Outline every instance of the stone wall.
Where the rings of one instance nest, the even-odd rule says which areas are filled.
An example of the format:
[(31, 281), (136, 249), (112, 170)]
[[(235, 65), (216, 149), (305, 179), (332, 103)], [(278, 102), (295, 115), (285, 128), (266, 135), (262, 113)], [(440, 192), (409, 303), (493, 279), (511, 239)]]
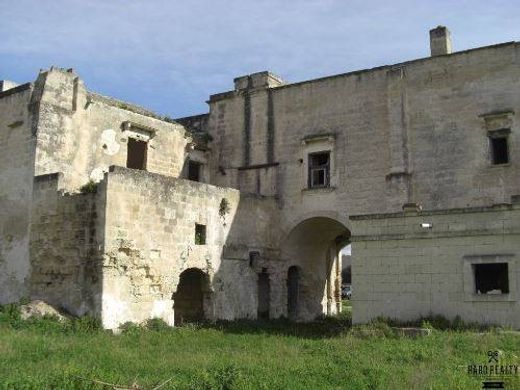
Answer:
[[(519, 166), (520, 127), (514, 113), (520, 109), (520, 97), (517, 92), (520, 87), (519, 46), (515, 42), (430, 58), (270, 88), (250, 86), (211, 96), (208, 130), (213, 137), (212, 183), (266, 195), (272, 195), (272, 183), (283, 207), (284, 221), (292, 222), (305, 214), (338, 211), (344, 216), (359, 214), (399, 211), (402, 204), (415, 201), (430, 209), (489, 205), (504, 201), (520, 190)], [(505, 124), (510, 130), (511, 163), (504, 166), (491, 166), (486, 124), (488, 115), (500, 112), (505, 114)], [(313, 150), (332, 150), (331, 187), (328, 191), (307, 190), (307, 153)], [(270, 163), (277, 163), (275, 177), (262, 171)], [(257, 169), (263, 174), (255, 175), (253, 169)]]
[[(520, 328), (520, 203), (486, 207), (360, 216), (352, 217), (353, 236), (352, 251), (353, 321), (358, 324), (381, 316), (393, 318), (401, 321), (418, 319), (423, 316), (439, 314), (452, 319), (459, 315), (464, 321), (508, 325)], [(476, 294), (473, 267), (477, 263), (508, 262), (509, 294)]]
[(76, 315), (90, 314), (100, 316), (101, 288), (103, 278), (100, 265), (104, 234), (105, 194), (102, 186), (95, 193), (75, 194), (63, 193), (64, 183), (63, 173), (35, 176), (31, 223), (30, 249), (31, 269), (29, 295), (31, 299), (40, 299)]
[(4, 303), (16, 301), (23, 297), (27, 296), (27, 278), (30, 272), (28, 244), (29, 240), (29, 228), (34, 168), (34, 161), (35, 139), (31, 131), (32, 114), (29, 110), (32, 88), (31, 84), (26, 84), (0, 93), (0, 303)]
[[(152, 317), (159, 317), (173, 325), (174, 314), (172, 297), (176, 290), (180, 275), (185, 269), (196, 268), (202, 270), (209, 277), (209, 290), (205, 292), (205, 318), (227, 318), (256, 317), (256, 274), (249, 264), (248, 248), (255, 246), (262, 250), (269, 240), (265, 238), (269, 217), (262, 210), (261, 199), (241, 199), (238, 191), (164, 176), (147, 172), (113, 167), (102, 183), (107, 193), (107, 208), (105, 246), (103, 269), (103, 301), (102, 318), (105, 327), (112, 328), (127, 321), (140, 322)], [(206, 225), (206, 243), (202, 245), (195, 244), (195, 224)], [(226, 210), (220, 211), (223, 198), (229, 203)]]
[(52, 68), (40, 74), (35, 84), (39, 116), (36, 130), (37, 134), (36, 175), (58, 172), (64, 172), (64, 185), (69, 190), (76, 190), (90, 180), (100, 181), (110, 165), (126, 166), (128, 138), (133, 137), (133, 133), (146, 133), (151, 136), (148, 142), (146, 170), (169, 176), (179, 176), (184, 164), (185, 148), (188, 140), (184, 127), (160, 117), (142, 108), (96, 94), (87, 91), (81, 79), (71, 70)]

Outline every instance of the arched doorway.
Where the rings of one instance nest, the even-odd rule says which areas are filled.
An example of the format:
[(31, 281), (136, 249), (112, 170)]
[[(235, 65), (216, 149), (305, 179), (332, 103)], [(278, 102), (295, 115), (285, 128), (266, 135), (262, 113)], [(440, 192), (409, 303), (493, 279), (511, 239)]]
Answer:
[(178, 286), (174, 296), (174, 305), (175, 325), (180, 325), (185, 322), (192, 322), (199, 321), (205, 318), (204, 307), (204, 296), (208, 281), (207, 276), (204, 272), (196, 268), (191, 268), (181, 272)]
[(288, 268), (287, 279), (287, 311), (289, 319), (296, 320), (298, 316), (299, 292), (299, 284), (300, 272), (298, 266), (292, 266)]
[(287, 282), (287, 317), (306, 322), (322, 315), (332, 315), (341, 311), (341, 263), (340, 250), (350, 242), (350, 232), (345, 225), (334, 219), (326, 217), (312, 217), (301, 222), (291, 230), (281, 247), (282, 260), (292, 265), (288, 267)]

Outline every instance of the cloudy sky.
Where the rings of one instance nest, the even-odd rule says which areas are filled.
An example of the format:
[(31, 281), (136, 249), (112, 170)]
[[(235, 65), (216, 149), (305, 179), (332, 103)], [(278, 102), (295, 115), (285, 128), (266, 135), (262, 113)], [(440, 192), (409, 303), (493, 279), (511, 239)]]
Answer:
[(428, 30), (440, 24), (448, 26), (452, 33), (455, 51), (520, 39), (520, 0), (435, 0), (430, 1), (408, 0), (379, 1), (361, 0), (199, 0), (0, 0), (0, 79), (10, 79), (20, 83), (34, 80), (39, 69), (54, 65), (74, 68), (91, 90), (142, 105), (163, 114), (178, 117), (207, 111), (205, 100), (212, 94), (232, 89), (234, 77), (258, 71), (269, 70), (292, 82), (424, 57), (429, 55)]

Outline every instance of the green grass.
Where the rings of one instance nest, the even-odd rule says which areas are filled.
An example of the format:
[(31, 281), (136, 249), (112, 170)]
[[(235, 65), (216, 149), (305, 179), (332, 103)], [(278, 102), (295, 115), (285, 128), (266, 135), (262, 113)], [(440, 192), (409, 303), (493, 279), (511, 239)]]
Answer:
[[(109, 388), (93, 381), (130, 386), (135, 383), (137, 388), (151, 389), (169, 380), (161, 389), (341, 389), (429, 389), (480, 389), (482, 380), (466, 374), (466, 366), (471, 363), (487, 363), (487, 350), (501, 350), (503, 361), (519, 364), (520, 337), (512, 333), (504, 333), (494, 330), (483, 332), (471, 330), (433, 330), (432, 336), (415, 339), (396, 337), (385, 322), (359, 327), (351, 327), (349, 315), (320, 320), (310, 324), (296, 324), (283, 320), (268, 322), (243, 321), (189, 326), (174, 329), (165, 327), (161, 321), (151, 321), (146, 329), (128, 325), (123, 334), (117, 336), (99, 329), (97, 322), (87, 318), (62, 324), (50, 319), (37, 320), (25, 322), (19, 320), (15, 307), (2, 307), (0, 311), (0, 388), (27, 389), (98, 389)], [(428, 327), (443, 323), (433, 319)]]

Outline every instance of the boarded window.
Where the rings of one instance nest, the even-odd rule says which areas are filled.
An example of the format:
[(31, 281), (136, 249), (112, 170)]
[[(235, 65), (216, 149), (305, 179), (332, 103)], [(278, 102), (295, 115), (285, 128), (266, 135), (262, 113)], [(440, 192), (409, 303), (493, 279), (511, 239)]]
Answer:
[(201, 181), (201, 178), (202, 164), (198, 162), (189, 160), (188, 163), (188, 180), (197, 181)]
[(508, 265), (508, 263), (480, 263), (478, 264), (473, 264), (473, 268), (475, 281), (475, 289), (477, 294), (509, 294)]
[(507, 136), (490, 136), (490, 143), (492, 163), (494, 165), (507, 164), (509, 162), (508, 140)]
[(258, 275), (258, 318), (263, 319), (269, 319), (270, 303), (270, 284), (269, 275), (267, 272), (263, 272)]
[(206, 226), (201, 224), (195, 224), (195, 244), (198, 245), (205, 245), (206, 243)]
[(325, 152), (315, 153), (309, 154), (309, 158), (308, 163), (309, 167), (308, 188), (321, 188), (330, 186), (330, 152)]
[(130, 138), (128, 139), (127, 166), (129, 168), (142, 170), (146, 170), (147, 151), (147, 142)]

